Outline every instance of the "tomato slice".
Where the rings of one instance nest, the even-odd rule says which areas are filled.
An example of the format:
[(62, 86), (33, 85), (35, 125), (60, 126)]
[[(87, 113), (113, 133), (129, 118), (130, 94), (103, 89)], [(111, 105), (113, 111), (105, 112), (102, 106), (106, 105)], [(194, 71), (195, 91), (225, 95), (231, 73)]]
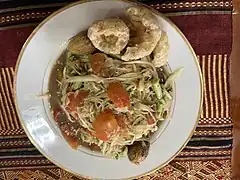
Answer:
[(90, 59), (91, 67), (93, 71), (94, 74), (104, 77), (106, 77), (108, 73), (107, 72), (106, 66), (105, 63), (105, 55), (102, 53), (96, 53), (92, 55), (91, 54)]
[(62, 132), (62, 134), (65, 139), (68, 143), (73, 149), (77, 149), (79, 145), (80, 145), (78, 140), (76, 140), (78, 139), (70, 135), (68, 135), (64, 132)]
[(115, 82), (111, 82), (113, 83), (110, 83), (108, 87), (107, 94), (109, 98), (113, 103), (115, 106), (119, 108), (130, 107), (130, 99), (127, 91), (122, 87), (120, 83)]
[(62, 134), (64, 138), (73, 149), (77, 149), (77, 148), (80, 144), (78, 140), (74, 135), (74, 134), (71, 130), (70, 125), (66, 123), (62, 124), (59, 124), (59, 129), (60, 129)]
[(153, 119), (154, 118), (148, 117), (147, 121), (149, 125), (151, 125), (155, 123)]
[(79, 90), (74, 92), (70, 92), (67, 94), (66, 103), (66, 109), (70, 112), (75, 112), (77, 111), (77, 107), (81, 106), (82, 104), (83, 106), (84, 99), (88, 96), (89, 92), (90, 91), (81, 91)]
[(108, 110), (105, 110), (97, 116), (96, 120), (93, 123), (93, 128), (94, 128), (96, 133), (94, 135), (99, 139), (103, 141), (105, 141), (109, 140), (109, 138), (117, 132), (118, 128), (119, 127), (116, 119), (114, 113), (110, 110), (106, 109)]

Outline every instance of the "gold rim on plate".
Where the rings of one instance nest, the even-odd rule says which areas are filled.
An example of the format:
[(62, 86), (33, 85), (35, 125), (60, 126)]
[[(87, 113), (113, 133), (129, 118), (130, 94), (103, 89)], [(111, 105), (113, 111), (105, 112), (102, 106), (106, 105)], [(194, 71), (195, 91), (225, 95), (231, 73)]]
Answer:
[[(100, 0), (84, 0), (73, 3), (72, 3), (60, 9), (53, 13), (40, 23), (33, 31), (27, 39), (24, 44), (21, 50), (16, 63), (15, 70), (13, 87), (14, 91), (14, 102), (16, 106), (17, 115), (18, 115), (21, 124), (24, 130), (31, 142), (40, 152), (42, 154), (50, 161), (59, 167), (67, 171), (68, 172), (80, 177), (92, 179), (92, 177), (89, 177), (81, 175), (63, 167), (63, 166), (57, 163), (46, 155), (42, 150), (35, 142), (32, 138), (31, 134), (28, 131), (24, 124), (19, 111), (16, 94), (16, 88), (17, 76), (19, 65), (21, 61), (22, 56), (25, 50), (29, 43), (40, 28), (47, 22), (52, 18), (67, 9), (71, 7), (93, 1), (102, 1)], [(198, 59), (192, 47), (184, 35), (173, 22), (164, 16), (164, 15), (153, 8), (144, 4), (135, 1), (123, 0), (113, 0), (116, 1), (120, 1), (129, 3), (134, 5), (138, 5), (146, 7), (152, 11), (155, 15), (160, 16), (170, 24), (180, 35), (188, 46), (188, 47), (191, 52), (193, 56), (198, 70), (200, 81), (201, 88), (200, 91), (200, 104), (197, 119), (193, 129), (192, 130), (188, 138), (187, 139), (179, 149), (169, 160), (155, 168), (143, 174), (136, 176), (128, 178), (126, 179), (133, 179), (148, 175), (152, 173), (165, 166), (166, 165), (178, 155), (186, 145), (191, 138), (193, 134), (194, 133), (198, 123), (202, 109), (203, 97), (203, 80), (201, 70), (198, 61)]]

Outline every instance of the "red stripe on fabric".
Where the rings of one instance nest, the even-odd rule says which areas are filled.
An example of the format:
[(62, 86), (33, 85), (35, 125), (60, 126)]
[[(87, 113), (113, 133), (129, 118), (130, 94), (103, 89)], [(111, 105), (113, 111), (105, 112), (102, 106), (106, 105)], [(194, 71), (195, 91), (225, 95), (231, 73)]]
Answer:
[(200, 14), (202, 15), (174, 16), (170, 18), (183, 32), (188, 39), (191, 44), (198, 55), (211, 54), (231, 54), (232, 36), (232, 19), (231, 15), (221, 14), (204, 14), (206, 15)]

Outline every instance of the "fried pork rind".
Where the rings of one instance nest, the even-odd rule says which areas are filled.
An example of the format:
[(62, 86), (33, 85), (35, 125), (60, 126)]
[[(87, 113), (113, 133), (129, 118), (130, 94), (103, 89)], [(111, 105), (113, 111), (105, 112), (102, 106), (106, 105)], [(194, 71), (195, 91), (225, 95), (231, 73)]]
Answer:
[(161, 36), (161, 31), (158, 25), (158, 21), (154, 15), (146, 8), (138, 6), (134, 7), (131, 7), (127, 9), (126, 14), (129, 18), (131, 22), (137, 29), (137, 37), (134, 37), (133, 43), (134, 42), (136, 43), (131, 47), (127, 47), (126, 51), (122, 57), (123, 60), (127, 61), (135, 59), (139, 59), (144, 57), (150, 55), (156, 46)]
[(152, 62), (153, 63), (155, 67), (160, 67), (164, 65), (168, 62), (168, 58), (169, 46), (168, 37), (166, 33), (167, 32), (162, 32), (162, 33), (161, 37), (154, 50), (153, 51), (153, 58), (154, 58)]
[(103, 52), (107, 54), (120, 54), (120, 52), (124, 49), (127, 44), (128, 43), (130, 34), (129, 29), (124, 22), (120, 19), (107, 19), (105, 20), (101, 20), (94, 23), (93, 24), (88, 30), (88, 36), (91, 41), (96, 48)]
[(142, 26), (150, 30), (159, 29), (158, 21), (157, 19), (151, 11), (144, 7), (138, 6), (133, 6), (135, 7), (131, 7), (126, 10), (126, 14), (130, 19), (133, 24), (137, 27), (141, 27)]

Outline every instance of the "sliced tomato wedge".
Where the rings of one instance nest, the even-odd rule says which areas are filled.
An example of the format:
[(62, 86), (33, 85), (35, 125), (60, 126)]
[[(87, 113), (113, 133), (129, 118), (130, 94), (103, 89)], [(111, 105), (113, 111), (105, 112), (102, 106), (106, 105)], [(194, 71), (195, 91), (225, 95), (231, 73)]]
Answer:
[(66, 123), (62, 124), (59, 124), (59, 129), (60, 129), (63, 136), (68, 143), (73, 149), (77, 149), (77, 148), (80, 144), (78, 140), (74, 135), (74, 134), (71, 130), (70, 125)]
[(82, 106), (84, 102), (84, 99), (88, 96), (89, 92), (90, 91), (83, 91), (77, 90), (79, 91), (71, 92), (67, 93), (66, 103), (66, 107), (67, 111), (71, 112), (75, 112), (77, 111), (77, 107)]
[(154, 118), (148, 117), (147, 121), (149, 125), (151, 125), (155, 123), (153, 119)]
[(62, 132), (62, 134), (65, 139), (68, 143), (73, 149), (77, 149), (80, 144), (78, 140), (76, 140), (78, 139), (70, 135), (68, 135), (64, 132)]
[(96, 53), (92, 55), (91, 54), (90, 59), (91, 67), (93, 71), (94, 74), (104, 77), (106, 77), (108, 73), (107, 72), (106, 66), (105, 63), (105, 55), (102, 53)]
[(107, 94), (109, 98), (113, 103), (115, 106), (119, 108), (130, 107), (130, 99), (127, 91), (123, 88), (121, 84), (117, 82), (114, 82), (110, 83), (107, 90)]
[(93, 123), (93, 127), (96, 133), (94, 135), (99, 139), (103, 141), (108, 141), (110, 137), (116, 133), (119, 127), (116, 119), (114, 113), (110, 110), (106, 109), (108, 110), (105, 110), (97, 116), (96, 120)]

